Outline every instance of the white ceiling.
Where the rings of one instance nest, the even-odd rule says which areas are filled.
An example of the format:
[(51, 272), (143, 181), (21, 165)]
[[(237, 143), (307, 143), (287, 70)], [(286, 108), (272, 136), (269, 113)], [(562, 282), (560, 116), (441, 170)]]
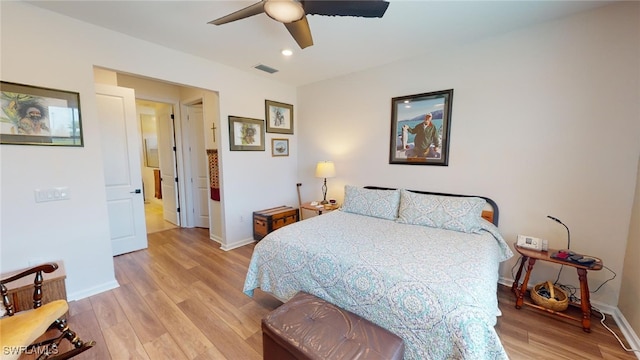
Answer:
[[(263, 75), (278, 81), (298, 86), (376, 66), (425, 53), (440, 51), (487, 37), (555, 19), (608, 4), (613, 1), (422, 1), (392, 0), (383, 18), (359, 18), (310, 15), (308, 19), (315, 44), (301, 51), (283, 25), (262, 14), (219, 26), (211, 25), (207, 22), (252, 4), (257, 1), (92, 1), (28, 1), (30, 4), (157, 44), (201, 57), (245, 71)], [(273, 74), (268, 74), (252, 67), (261, 64), (280, 70)], [(293, 56), (286, 58), (279, 52), (286, 47), (293, 50)]]

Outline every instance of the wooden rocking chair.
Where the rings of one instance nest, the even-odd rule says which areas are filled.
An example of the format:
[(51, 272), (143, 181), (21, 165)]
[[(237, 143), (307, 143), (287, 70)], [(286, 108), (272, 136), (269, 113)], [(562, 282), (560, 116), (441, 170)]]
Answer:
[[(11, 360), (18, 359), (23, 353), (30, 354), (35, 354), (37, 359), (61, 360), (73, 357), (89, 349), (95, 345), (94, 341), (84, 342), (78, 338), (75, 332), (69, 329), (63, 316), (68, 310), (68, 304), (66, 300), (56, 300), (42, 305), (42, 296), (43, 272), (48, 273), (55, 271), (59, 266), (55, 263), (49, 263), (30, 268), (0, 281), (0, 291), (6, 314), (0, 318), (0, 348), (2, 360)], [(16, 312), (13, 304), (8, 295), (7, 284), (30, 275), (35, 275), (33, 301), (33, 309)], [(34, 342), (40, 338), (51, 328), (60, 330), (60, 335), (56, 337), (35, 343)], [(65, 353), (59, 353), (59, 345), (66, 338), (74, 347)]]

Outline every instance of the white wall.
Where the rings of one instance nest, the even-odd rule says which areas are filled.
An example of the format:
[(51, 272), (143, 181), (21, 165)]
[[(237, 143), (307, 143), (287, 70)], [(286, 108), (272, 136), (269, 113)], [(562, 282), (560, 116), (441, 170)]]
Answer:
[[(624, 2), (572, 17), (481, 41), (458, 48), (427, 49), (424, 56), (301, 87), (298, 92), (299, 124), (299, 173), (305, 198), (320, 198), (321, 179), (313, 178), (313, 168), (317, 160), (334, 160), (338, 177), (328, 180), (330, 196), (341, 200), (344, 184), (384, 186), (490, 196), (500, 205), (500, 230), (509, 243), (514, 242), (518, 233), (549, 239), (552, 248), (566, 248), (566, 229), (545, 217), (551, 214), (570, 226), (574, 251), (601, 257), (614, 272), (621, 274), (629, 227), (640, 145), (640, 66), (639, 2)], [(391, 98), (454, 88), (449, 166), (414, 166), (389, 164)], [(613, 306), (617, 304), (621, 281), (618, 277), (601, 288), (591, 299)], [(559, 267), (542, 263), (535, 267), (532, 283), (555, 278)], [(609, 271), (589, 272), (589, 282), (593, 290), (613, 275)], [(575, 271), (564, 270), (561, 281), (578, 285)], [(512, 279), (511, 269), (515, 258), (503, 265), (502, 278)]]
[[(220, 96), (222, 189), (224, 226), (223, 245), (228, 247), (252, 239), (251, 211), (286, 203), (295, 204), (297, 200), (295, 191), (297, 158), (295, 151), (288, 158), (272, 158), (270, 152), (271, 133), (267, 135), (265, 152), (229, 152), (227, 116), (232, 115), (264, 119), (264, 99), (296, 104), (296, 93), (294, 88), (249, 73), (243, 72), (90, 25), (20, 2), (3, 2), (1, 15), (1, 80), (79, 92), (85, 145), (81, 148), (0, 145), (1, 166), (1, 261), (0, 268), (2, 272), (24, 267), (32, 260), (64, 259), (67, 272), (67, 289), (69, 299), (81, 298), (117, 285), (113, 273), (102, 164), (97, 160), (102, 158), (95, 97), (93, 67), (96, 66), (219, 92)], [(72, 200), (37, 204), (34, 201), (33, 189), (68, 185)], [(294, 150), (297, 135), (289, 136)], [(24, 26), (24, 19), (29, 19), (29, 26)], [(31, 44), (35, 51), (29, 56)]]

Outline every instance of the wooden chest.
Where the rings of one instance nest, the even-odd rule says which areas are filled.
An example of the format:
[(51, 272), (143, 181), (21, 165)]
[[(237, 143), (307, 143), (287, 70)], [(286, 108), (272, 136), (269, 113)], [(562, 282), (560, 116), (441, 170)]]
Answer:
[(288, 206), (280, 206), (277, 207), (253, 212), (253, 220), (254, 230), (253, 234), (255, 240), (260, 240), (269, 233), (284, 226), (298, 221), (299, 217), (299, 209)]

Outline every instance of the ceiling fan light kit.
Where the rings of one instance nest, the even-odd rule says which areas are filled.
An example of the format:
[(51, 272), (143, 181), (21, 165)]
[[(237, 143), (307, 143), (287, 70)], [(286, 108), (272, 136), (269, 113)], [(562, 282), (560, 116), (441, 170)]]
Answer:
[(253, 16), (264, 12), (271, 18), (284, 24), (301, 49), (314, 45), (306, 15), (342, 16), (361, 17), (382, 17), (389, 6), (389, 2), (384, 0), (343, 0), (339, 1), (333, 0), (263, 0), (247, 7), (209, 22), (209, 24), (220, 25)]
[(285, 23), (290, 23), (299, 20), (306, 15), (302, 6), (298, 1), (292, 0), (265, 0), (264, 5), (264, 10), (267, 15), (273, 19), (280, 22)]

